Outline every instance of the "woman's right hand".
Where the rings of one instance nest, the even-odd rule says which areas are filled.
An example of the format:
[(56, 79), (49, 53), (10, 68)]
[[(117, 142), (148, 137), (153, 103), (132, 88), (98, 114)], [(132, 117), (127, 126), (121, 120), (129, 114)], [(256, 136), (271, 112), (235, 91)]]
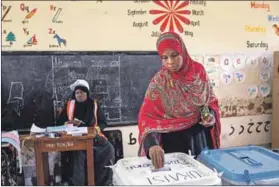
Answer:
[(70, 121), (66, 121), (64, 124), (64, 125), (73, 124), (73, 120), (68, 120)]
[(160, 146), (156, 145), (154, 146), (152, 146), (149, 150), (149, 155), (151, 159), (152, 163), (156, 170), (157, 169), (164, 167), (164, 151)]
[(64, 125), (71, 124), (75, 125), (73, 126), (78, 126), (82, 123), (80, 121), (74, 120), (70, 120), (66, 122), (65, 121)]

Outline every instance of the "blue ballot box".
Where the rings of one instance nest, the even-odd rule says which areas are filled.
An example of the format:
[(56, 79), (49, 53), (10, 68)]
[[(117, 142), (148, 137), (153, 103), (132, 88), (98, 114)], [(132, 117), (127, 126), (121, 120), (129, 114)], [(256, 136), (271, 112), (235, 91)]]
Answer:
[(211, 150), (205, 150), (198, 156), (198, 160), (209, 168), (214, 169), (214, 168), (219, 172), (223, 172), (222, 179), (222, 184), (225, 185), (279, 185), (279, 154), (258, 146), (245, 146), (241, 147), (226, 148)]

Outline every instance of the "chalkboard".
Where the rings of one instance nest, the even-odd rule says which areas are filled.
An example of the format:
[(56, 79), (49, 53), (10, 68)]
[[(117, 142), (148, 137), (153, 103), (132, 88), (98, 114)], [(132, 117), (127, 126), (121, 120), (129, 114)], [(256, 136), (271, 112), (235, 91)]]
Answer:
[(29, 128), (34, 121), (38, 126), (43, 127), (55, 124), (55, 120), (57, 116), (56, 110), (59, 106), (63, 107), (66, 101), (71, 97), (72, 93), (68, 86), (78, 79), (83, 79), (87, 80), (90, 86), (90, 95), (98, 99), (107, 119), (109, 125), (115, 126), (116, 125), (137, 123), (137, 116), (145, 93), (150, 80), (161, 67), (161, 62), (157, 54), (145, 53), (138, 54), (120, 53), (102, 54), (74, 53), (54, 54), (44, 53), (38, 54), (30, 53), (26, 54), (4, 53), (2, 56), (2, 80), (1, 84), (2, 90), (2, 129), (18, 129)]
[(27, 128), (31, 126), (32, 122), (38, 120), (43, 122), (38, 124), (39, 126), (54, 122), (52, 99), (52, 88), (47, 86), (46, 85), (46, 80), (52, 67), (51, 65), (51, 61), (48, 56), (32, 55), (2, 55), (1, 66), (1, 104), (2, 130), (8, 130), (22, 128)]

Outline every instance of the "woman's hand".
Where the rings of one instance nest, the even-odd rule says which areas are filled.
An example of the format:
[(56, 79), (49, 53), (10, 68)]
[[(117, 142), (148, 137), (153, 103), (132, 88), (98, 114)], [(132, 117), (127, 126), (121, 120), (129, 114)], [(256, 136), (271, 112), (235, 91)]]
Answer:
[(70, 120), (64, 123), (66, 124), (64, 125), (69, 124), (73, 124), (75, 126), (79, 126), (81, 123), (81, 121), (75, 120)]
[(75, 120), (74, 118), (73, 123), (74, 126), (78, 126), (82, 123), (81, 122), (80, 120)]
[(208, 114), (208, 116), (204, 119), (205, 118), (201, 118), (200, 124), (206, 127), (208, 127), (213, 126), (216, 122), (216, 120), (213, 114)]
[(164, 165), (164, 151), (160, 146), (156, 145), (154, 146), (152, 146), (149, 150), (149, 155), (151, 159), (152, 163), (152, 164), (155, 168), (156, 169), (162, 168)]

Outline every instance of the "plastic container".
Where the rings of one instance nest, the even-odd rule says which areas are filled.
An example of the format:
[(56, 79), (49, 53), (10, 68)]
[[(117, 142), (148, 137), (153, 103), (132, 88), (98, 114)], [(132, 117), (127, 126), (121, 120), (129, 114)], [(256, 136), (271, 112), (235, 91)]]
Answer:
[(223, 172), (222, 179), (223, 185), (279, 185), (279, 155), (267, 149), (257, 146), (245, 146), (241, 147), (238, 147), (221, 149), (217, 150), (208, 150), (202, 151), (198, 158), (199, 161), (210, 168), (217, 170), (219, 172)]
[(165, 154), (165, 167), (159, 170), (155, 170), (150, 160), (145, 157), (135, 157), (125, 158), (120, 160), (112, 167), (113, 171), (113, 184), (116, 185), (221, 185), (221, 179), (218, 174), (197, 161), (193, 157), (183, 153), (173, 153), (169, 154)]

